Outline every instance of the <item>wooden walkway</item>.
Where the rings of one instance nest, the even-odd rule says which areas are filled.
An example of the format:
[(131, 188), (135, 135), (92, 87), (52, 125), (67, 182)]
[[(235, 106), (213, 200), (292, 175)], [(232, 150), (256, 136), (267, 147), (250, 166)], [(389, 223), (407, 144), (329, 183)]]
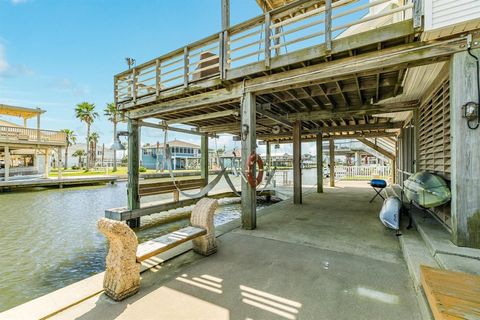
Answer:
[(472, 275), (464, 273), (448, 271), (424, 266), (421, 266), (421, 279), (424, 290), (434, 316), (436, 320), (443, 319), (480, 319), (480, 276)]
[(90, 176), (92, 177), (76, 177), (56, 179), (40, 179), (24, 181), (16, 181), (0, 182), (0, 191), (24, 188), (47, 187), (56, 187), (61, 188), (69, 186), (93, 185), (100, 184), (114, 183), (117, 181), (117, 177), (113, 176), (100, 176), (96, 177)]

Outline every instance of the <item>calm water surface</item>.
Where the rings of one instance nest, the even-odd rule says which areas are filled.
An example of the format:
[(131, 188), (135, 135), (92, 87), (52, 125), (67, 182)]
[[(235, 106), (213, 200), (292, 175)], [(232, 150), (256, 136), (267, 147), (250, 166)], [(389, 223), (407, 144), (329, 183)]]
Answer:
[[(115, 185), (44, 190), (40, 191), (0, 193), (0, 219), (2, 228), (0, 234), (0, 312), (95, 274), (104, 270), (106, 251), (106, 239), (96, 230), (96, 221), (104, 215), (104, 209), (126, 206), (126, 184), (122, 182)], [(188, 220), (182, 220), (164, 225), (158, 225), (163, 215), (154, 215), (142, 219), (142, 228), (136, 232), (140, 242), (158, 236), (187, 225)], [(215, 222), (218, 225), (240, 217), (239, 203), (222, 205), (218, 210)]]

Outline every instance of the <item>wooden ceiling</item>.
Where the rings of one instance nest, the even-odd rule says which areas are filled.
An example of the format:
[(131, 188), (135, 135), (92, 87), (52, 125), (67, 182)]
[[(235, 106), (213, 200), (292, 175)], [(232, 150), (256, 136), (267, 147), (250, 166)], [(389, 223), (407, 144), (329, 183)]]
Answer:
[[(266, 140), (290, 139), (292, 127), (291, 123), (296, 120), (302, 120), (303, 132), (308, 133), (323, 132), (326, 136), (351, 135), (358, 135), (362, 134), (377, 135), (398, 130), (402, 123), (392, 123), (390, 117), (372, 117), (376, 113), (381, 113), (372, 105), (380, 101), (395, 96), (401, 92), (401, 83), (405, 74), (404, 70), (389, 72), (358, 76), (340, 81), (335, 81), (263, 94), (257, 96), (257, 137)], [(233, 102), (164, 114), (158, 117), (170, 124), (181, 123), (195, 126), (202, 132), (239, 134), (240, 128), (240, 101)], [(413, 108), (416, 102), (412, 102), (400, 108)], [(278, 134), (272, 133), (279, 130)]]

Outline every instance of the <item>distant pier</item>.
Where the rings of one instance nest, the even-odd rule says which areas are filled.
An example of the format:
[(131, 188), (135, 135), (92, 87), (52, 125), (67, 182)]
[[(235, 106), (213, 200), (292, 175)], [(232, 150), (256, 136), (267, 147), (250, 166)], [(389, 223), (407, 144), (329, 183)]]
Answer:
[(113, 184), (119, 179), (115, 176), (99, 176), (97, 177), (74, 177), (55, 179), (45, 179), (6, 181), (8, 182), (0, 182), (0, 192), (16, 189), (25, 188), (45, 187), (46, 188), (59, 188), (75, 186), (82, 186), (104, 184)]

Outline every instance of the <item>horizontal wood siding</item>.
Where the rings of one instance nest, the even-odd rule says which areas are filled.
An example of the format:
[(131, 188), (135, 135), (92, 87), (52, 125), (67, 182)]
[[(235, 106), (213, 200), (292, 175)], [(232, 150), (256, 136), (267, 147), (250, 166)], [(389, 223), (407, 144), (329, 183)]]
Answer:
[[(451, 174), (451, 152), (450, 129), (450, 87), (449, 80), (445, 79), (439, 85), (422, 104), (419, 110), (418, 157), (418, 170), (431, 172), (440, 175), (450, 182)], [(450, 204), (436, 208), (435, 212), (439, 218), (445, 222), (447, 226), (451, 226), (450, 215)]]
[(480, 0), (425, 0), (425, 17), (426, 29), (429, 30), (440, 28), (471, 20), (480, 18)]

